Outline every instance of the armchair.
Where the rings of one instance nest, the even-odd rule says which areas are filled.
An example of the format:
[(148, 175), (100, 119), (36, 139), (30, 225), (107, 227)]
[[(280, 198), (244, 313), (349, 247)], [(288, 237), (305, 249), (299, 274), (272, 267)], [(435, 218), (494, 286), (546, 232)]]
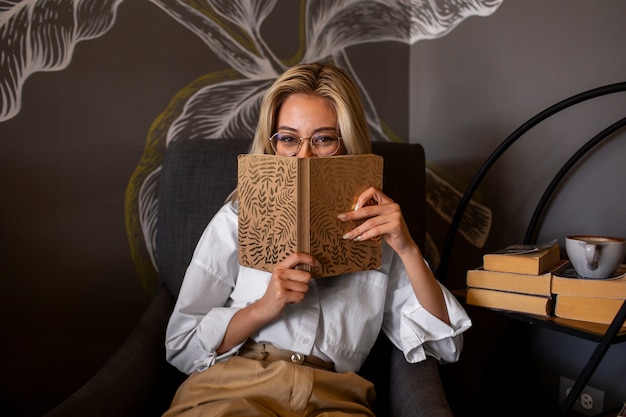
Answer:
[[(158, 416), (167, 408), (176, 389), (186, 377), (166, 362), (164, 346), (165, 329), (186, 268), (199, 237), (207, 223), (236, 185), (237, 170), (236, 155), (247, 152), (250, 142), (246, 139), (178, 140), (170, 144), (167, 150), (160, 174), (156, 246), (156, 260), (158, 267), (159, 285), (147, 309), (135, 330), (110, 360), (76, 393), (48, 413), (47, 417), (90, 416)], [(432, 358), (416, 364), (408, 364), (401, 353), (381, 334), (360, 373), (375, 383), (378, 395), (375, 412), (381, 416), (451, 415), (441, 382), (437, 362)], [(374, 142), (372, 151), (384, 157), (384, 191), (401, 205), (407, 223), (415, 240), (423, 247), (424, 235), (425, 193), (424, 189), (425, 167), (423, 148), (417, 144)]]

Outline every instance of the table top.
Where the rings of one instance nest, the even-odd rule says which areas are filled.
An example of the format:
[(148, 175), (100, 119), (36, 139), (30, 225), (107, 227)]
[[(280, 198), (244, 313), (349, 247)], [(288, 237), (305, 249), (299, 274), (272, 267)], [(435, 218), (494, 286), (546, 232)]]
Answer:
[[(536, 325), (596, 342), (599, 342), (608, 329), (609, 325), (605, 324), (573, 320), (551, 316), (538, 316), (530, 314), (509, 311), (484, 308), (494, 312), (532, 325)], [(614, 344), (626, 341), (626, 326), (622, 326), (611, 343)], [(460, 299), (464, 301), (466, 289), (458, 289), (451, 292)], [(485, 307), (472, 306), (478, 308), (483, 308)]]

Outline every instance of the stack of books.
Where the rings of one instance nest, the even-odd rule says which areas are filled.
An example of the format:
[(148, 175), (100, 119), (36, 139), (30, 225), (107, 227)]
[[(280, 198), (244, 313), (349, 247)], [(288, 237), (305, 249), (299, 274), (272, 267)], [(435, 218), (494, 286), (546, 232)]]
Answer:
[(496, 252), (484, 255), (482, 267), (467, 271), (466, 303), (470, 305), (553, 318), (557, 320), (563, 319), (589, 323), (589, 325), (609, 325), (626, 299), (626, 264), (621, 265), (612, 277), (605, 279), (587, 279), (579, 277), (568, 260), (561, 260), (559, 246), (555, 241), (532, 248), (521, 245), (513, 245)]
[(611, 323), (626, 298), (626, 265), (621, 265), (613, 276), (607, 279), (585, 279), (579, 277), (571, 266), (555, 274), (552, 279), (552, 292), (556, 297), (554, 316), (561, 318), (607, 324)]
[(466, 304), (496, 309), (525, 313), (548, 317), (553, 314), (554, 300), (552, 289), (552, 276), (568, 265), (567, 261), (560, 260), (560, 250), (557, 242), (553, 241), (546, 244), (529, 247), (522, 245), (513, 245), (496, 252), (483, 255), (483, 267), (468, 271), (466, 281), (467, 285)]

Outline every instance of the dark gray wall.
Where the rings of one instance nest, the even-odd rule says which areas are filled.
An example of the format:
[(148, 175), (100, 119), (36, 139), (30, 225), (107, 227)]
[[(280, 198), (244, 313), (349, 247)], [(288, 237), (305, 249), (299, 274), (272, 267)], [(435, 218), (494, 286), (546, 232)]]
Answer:
[[(0, 297), (0, 329), (4, 341), (0, 348), (0, 400), (8, 416), (39, 416), (79, 388), (117, 348), (137, 322), (150, 297), (143, 289), (130, 256), (124, 221), (124, 201), (127, 184), (141, 156), (150, 127), (176, 93), (204, 74), (229, 69), (196, 36), (149, 1), (126, 0), (120, 4), (115, 25), (103, 37), (78, 43), (69, 67), (61, 71), (34, 74), (25, 83), (20, 114), (0, 124), (1, 151), (0, 156), (0, 237), (0, 270), (3, 286)], [(402, 139), (408, 137), (408, 45), (384, 44), (354, 47), (348, 52), (363, 83), (381, 107), (380, 115)], [(262, 31), (274, 52), (285, 58), (293, 57), (299, 46), (297, 36), (284, 36), (297, 30), (300, 3), (288, 0), (281, 3), (267, 21)], [(372, 56), (394, 66), (372, 65)], [(33, 378), (45, 384), (32, 387)]]
[(150, 3), (133, 0), (121, 3), (116, 25), (102, 38), (78, 44), (71, 65), (64, 71), (34, 74), (25, 84), (22, 110), (18, 116), (0, 124), (0, 189), (2, 193), (0, 200), (0, 271), (3, 287), (0, 293), (0, 330), (4, 337), (0, 350), (0, 401), (8, 410), (5, 415), (38, 416), (69, 395), (90, 377), (115, 350), (135, 325), (148, 300), (131, 260), (124, 222), (124, 201), (126, 185), (142, 153), (148, 129), (176, 92), (207, 71), (224, 68), (193, 35)]
[[(177, 92), (205, 73), (227, 69), (197, 38), (148, 1), (123, 1), (114, 27), (104, 37), (78, 44), (70, 66), (64, 71), (34, 74), (25, 84), (20, 115), (0, 124), (1, 151), (0, 156), (0, 237), (0, 264), (3, 287), (0, 306), (0, 330), (5, 337), (0, 352), (0, 398), (11, 415), (38, 415), (71, 393), (90, 377), (130, 332), (148, 301), (131, 262), (124, 224), (124, 198), (126, 185), (141, 155), (149, 127)], [(427, 159), (460, 180), (468, 180), (497, 143), (527, 118), (561, 98), (607, 82), (622, 81), (625, 74), (625, 2), (618, 0), (598, 2), (580, 0), (526, 1), (507, 0), (491, 18), (470, 18), (446, 37), (409, 46), (392, 43), (361, 45), (348, 51), (353, 66), (375, 103), (381, 117), (399, 137), (425, 144)], [(519, 240), (542, 181), (555, 166), (552, 156), (559, 160), (606, 121), (612, 121), (624, 107), (623, 99), (591, 113), (579, 111), (553, 123), (534, 138), (518, 145), (480, 190), (485, 203), (494, 210), (494, 225), (488, 249)], [(617, 139), (604, 146), (571, 178), (547, 220), (543, 235), (561, 237), (570, 232), (593, 232), (626, 235), (622, 212), (586, 202), (609, 200), (612, 207), (624, 207), (624, 193), (618, 191), (624, 176), (624, 140)], [(535, 338), (539, 361), (554, 363), (546, 378), (578, 369), (581, 356), (565, 356), (549, 346), (573, 345), (576, 353), (590, 349), (576, 340), (556, 340), (553, 334), (537, 334)], [(593, 385), (615, 387), (616, 396), (626, 397), (619, 375), (624, 375), (622, 346), (611, 348), (610, 359)], [(295, 53), (298, 43), (266, 28), (267, 40), (287, 58)], [(293, 2), (287, 0), (271, 24), (295, 23)], [(33, 375), (46, 383), (46, 389), (31, 389)], [(594, 184), (609, 177), (609, 193)]]
[[(626, 81), (626, 2), (615, 0), (597, 2), (581, 0), (523, 1), (506, 0), (495, 14), (485, 19), (471, 18), (446, 37), (433, 41), (421, 42), (411, 47), (410, 98), (410, 138), (424, 144), (428, 160), (458, 178), (468, 180), (474, 175), (482, 162), (508, 134), (539, 111), (574, 94), (610, 83)], [(484, 180), (480, 190), (483, 202), (493, 210), (494, 222), (486, 250), (495, 249), (522, 240), (534, 207), (549, 180), (576, 149), (605, 127), (623, 117), (626, 106), (626, 93), (621, 93), (617, 98), (600, 98), (555, 117), (512, 146)], [(552, 205), (542, 227), (539, 240), (558, 238), (562, 245), (565, 236), (578, 233), (605, 234), (626, 237), (624, 177), (626, 179), (626, 132), (622, 132), (587, 157), (567, 180)], [(537, 365), (545, 382), (545, 390), (555, 398), (559, 374), (574, 378), (582, 368), (594, 345), (569, 336), (536, 329), (532, 340)], [(618, 345), (611, 348), (605, 361), (591, 381), (592, 385), (607, 391), (607, 402), (615, 407), (626, 398), (625, 363), (626, 346)], [(477, 266), (480, 258), (471, 260), (460, 269)], [(457, 250), (455, 260), (462, 258)]]

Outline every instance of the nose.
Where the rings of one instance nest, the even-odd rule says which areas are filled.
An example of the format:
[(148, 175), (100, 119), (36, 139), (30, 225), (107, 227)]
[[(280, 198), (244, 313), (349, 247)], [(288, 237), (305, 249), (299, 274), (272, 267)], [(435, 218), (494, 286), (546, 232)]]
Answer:
[(301, 143), (301, 147), (296, 155), (299, 158), (311, 157), (315, 154), (312, 152), (311, 143), (309, 139), (303, 139)]

